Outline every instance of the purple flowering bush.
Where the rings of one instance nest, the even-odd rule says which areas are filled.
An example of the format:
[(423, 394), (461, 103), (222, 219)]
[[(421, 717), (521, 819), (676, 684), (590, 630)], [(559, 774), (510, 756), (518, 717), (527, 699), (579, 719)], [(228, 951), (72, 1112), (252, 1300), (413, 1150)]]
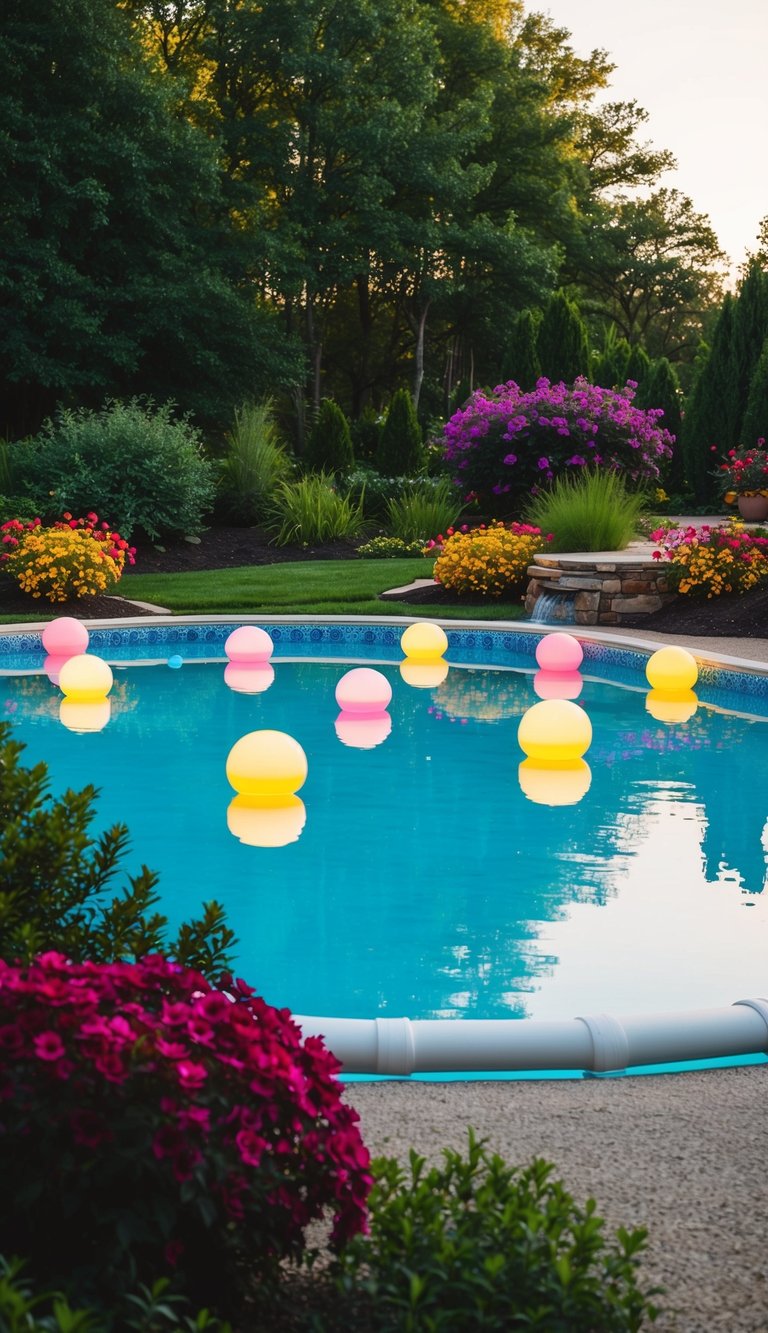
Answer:
[(25, 1254), (38, 1281), (64, 1286), (70, 1298), (109, 1306), (124, 1290), (173, 1270), (180, 1289), (207, 1303), (240, 1296), (247, 1274), (266, 1282), (276, 1276), (281, 1259), (301, 1256), (306, 1225), (332, 1210), (332, 1240), (339, 1245), (365, 1229), (370, 1160), (357, 1128), (357, 1113), (341, 1101), (337, 1062), (318, 1037), (304, 1039), (286, 1011), (271, 1008), (241, 981), (226, 981), (228, 995), (213, 989), (201, 974), (154, 955), (136, 963), (72, 963), (59, 953), (46, 953), (24, 968), (0, 961), (0, 1177), (8, 1206), (0, 1210), (0, 1252)]
[(576, 473), (585, 467), (619, 469), (627, 480), (639, 486), (659, 480), (660, 466), (672, 457), (674, 437), (659, 425), (662, 409), (640, 409), (633, 406), (636, 383), (629, 380), (622, 391), (607, 390), (578, 377), (572, 387), (540, 378), (534, 390), (524, 393), (514, 381), (496, 387), (492, 393), (478, 390), (464, 407), (454, 414), (444, 427), (444, 451), (455, 481), (467, 499), (477, 497), (481, 504), (492, 508), (538, 492), (562, 473)]

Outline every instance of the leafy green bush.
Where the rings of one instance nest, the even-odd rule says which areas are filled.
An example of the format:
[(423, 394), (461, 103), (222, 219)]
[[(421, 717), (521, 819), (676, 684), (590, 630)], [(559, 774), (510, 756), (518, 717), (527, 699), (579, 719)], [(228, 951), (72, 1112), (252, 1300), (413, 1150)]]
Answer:
[(526, 520), (552, 536), (550, 551), (613, 551), (623, 549), (635, 535), (646, 500), (642, 493), (628, 491), (621, 475), (617, 472), (588, 470), (575, 475), (565, 474), (558, 477), (551, 490), (541, 492), (526, 508)]
[(94, 1312), (86, 1309), (73, 1310), (62, 1292), (37, 1292), (29, 1275), (24, 1272), (27, 1263), (15, 1256), (8, 1259), (0, 1253), (0, 1328), (5, 1333), (100, 1333)]
[(348, 422), (342, 410), (334, 400), (322, 399), (316, 421), (308, 439), (305, 454), (305, 464), (308, 471), (329, 473), (338, 476), (350, 471), (354, 461), (352, 441)]
[(395, 391), (389, 406), (379, 444), (377, 463), (382, 474), (401, 474), (412, 475), (420, 470), (424, 461), (422, 435), (412, 397), (406, 388)]
[(390, 536), (378, 536), (357, 547), (357, 555), (363, 558), (411, 558), (420, 556), (424, 554), (424, 544), (422, 540), (412, 541), (405, 541), (398, 537)]
[(370, 1236), (353, 1240), (341, 1254), (336, 1279), (341, 1299), (368, 1300), (357, 1326), (378, 1330), (459, 1333), (479, 1328), (500, 1331), (537, 1329), (550, 1333), (632, 1333), (655, 1319), (657, 1311), (638, 1283), (639, 1257), (645, 1247), (646, 1231), (618, 1229), (615, 1239), (607, 1240), (593, 1200), (580, 1208), (558, 1180), (552, 1180), (552, 1166), (541, 1159), (522, 1169), (509, 1168), (498, 1155), (490, 1155), (470, 1132), (467, 1156), (445, 1149), (443, 1166), (426, 1169), (425, 1159), (411, 1152), (409, 1178), (394, 1158), (373, 1161), (374, 1187), (370, 1197)]
[(356, 504), (347, 496), (334, 489), (332, 477), (325, 473), (308, 475), (294, 483), (280, 483), (273, 499), (273, 517), (269, 525), (277, 545), (299, 542), (308, 545), (320, 542), (355, 538), (363, 532), (365, 524), (362, 500)]
[(219, 478), (218, 508), (235, 521), (252, 524), (263, 520), (278, 483), (289, 479), (292, 471), (292, 461), (280, 440), (271, 400), (257, 404), (246, 404), (236, 411), (233, 428), (227, 437), (227, 452), (220, 464)]
[(40, 763), (29, 769), (19, 762), (25, 746), (11, 739), (10, 724), (0, 723), (0, 933), (0, 958), (28, 961), (42, 951), (54, 949), (76, 960), (107, 961), (136, 958), (167, 951), (178, 961), (213, 977), (231, 969), (232, 962), (226, 951), (236, 942), (218, 903), (206, 902), (201, 920), (182, 924), (174, 941), (166, 938), (167, 917), (157, 912), (156, 875), (145, 867), (113, 898), (106, 897), (129, 841), (126, 827), (117, 823), (94, 840), (88, 831), (94, 816), (95, 787), (89, 786), (78, 792), (67, 790), (60, 799), (50, 799), (46, 764)]
[(32, 498), (43, 521), (57, 516), (64, 510), (82, 514), (92, 510), (109, 515), (111, 523), (128, 539), (140, 531), (153, 540), (166, 535), (197, 535), (214, 499), (213, 466), (204, 456), (201, 436), (187, 418), (175, 419), (172, 404), (155, 405), (149, 400), (132, 399), (124, 402), (111, 400), (101, 411), (63, 411), (56, 419), (47, 421), (38, 435), (14, 450), (14, 474), (18, 491)]
[(0, 494), (0, 525), (12, 520), (24, 521), (34, 519), (37, 515), (37, 510), (33, 501), (25, 496)]
[(463, 507), (460, 496), (455, 486), (446, 478), (426, 479), (395, 499), (390, 500), (387, 506), (385, 523), (390, 535), (397, 537), (404, 541), (426, 541), (432, 533), (441, 531), (454, 524)]
[(376, 462), (383, 425), (383, 418), (372, 407), (366, 407), (358, 418), (350, 423), (350, 431), (354, 456), (358, 460), (365, 462)]
[(362, 502), (366, 517), (383, 518), (389, 501), (399, 497), (408, 484), (408, 479), (401, 477), (386, 477), (373, 468), (366, 466), (358, 466), (346, 476), (344, 484), (346, 492), (354, 503)]

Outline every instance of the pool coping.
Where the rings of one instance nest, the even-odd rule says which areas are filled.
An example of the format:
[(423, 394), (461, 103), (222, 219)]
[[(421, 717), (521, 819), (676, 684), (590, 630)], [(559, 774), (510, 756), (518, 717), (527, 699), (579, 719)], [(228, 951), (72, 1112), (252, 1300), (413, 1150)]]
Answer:
[[(390, 1077), (456, 1072), (466, 1075), (577, 1070), (606, 1074), (642, 1071), (644, 1066), (748, 1056), (761, 1059), (768, 1055), (768, 998), (754, 997), (735, 1001), (727, 1008), (691, 1010), (673, 1014), (624, 1015), (598, 1014), (554, 1022), (534, 1019), (448, 1020), (415, 1020), (396, 1018), (351, 1019), (327, 1016), (292, 1015), (306, 1036), (321, 1035), (342, 1066), (341, 1074)], [(222, 625), (401, 626), (423, 622), (423, 616), (250, 615), (156, 615), (82, 621), (89, 630), (114, 632), (151, 626), (156, 629)], [(582, 643), (648, 656), (661, 644), (675, 641), (681, 636), (659, 635), (655, 641), (610, 631), (607, 627), (568, 627)], [(697, 648), (695, 642), (688, 645), (699, 663), (714, 671), (748, 676), (768, 689), (768, 663)], [(446, 630), (540, 637), (555, 627), (533, 621), (444, 620), (432, 618)], [(7, 637), (37, 638), (48, 622), (0, 625), (0, 645)]]

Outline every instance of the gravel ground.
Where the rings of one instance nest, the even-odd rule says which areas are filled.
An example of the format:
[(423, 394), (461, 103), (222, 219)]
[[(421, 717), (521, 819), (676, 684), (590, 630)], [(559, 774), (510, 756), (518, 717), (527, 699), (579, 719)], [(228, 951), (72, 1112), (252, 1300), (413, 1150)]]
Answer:
[(643, 1225), (649, 1229), (649, 1246), (643, 1264), (646, 1285), (664, 1285), (663, 1314), (653, 1328), (676, 1333), (768, 1333), (768, 1250), (766, 1243), (768, 1136), (768, 1065), (678, 1074), (554, 1082), (386, 1083), (349, 1085), (348, 1100), (359, 1110), (364, 1138), (373, 1154), (396, 1155), (405, 1161), (411, 1146), (429, 1159), (439, 1158), (441, 1147), (464, 1149), (470, 1126), (508, 1161), (522, 1164), (539, 1155), (554, 1162), (557, 1174), (580, 1203), (592, 1195), (609, 1227)]

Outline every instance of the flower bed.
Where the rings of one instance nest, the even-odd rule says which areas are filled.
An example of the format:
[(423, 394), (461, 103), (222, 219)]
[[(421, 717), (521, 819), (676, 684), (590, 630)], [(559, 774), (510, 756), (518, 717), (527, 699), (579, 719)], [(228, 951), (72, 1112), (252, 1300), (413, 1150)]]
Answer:
[(667, 531), (660, 529), (651, 534), (651, 540), (658, 542), (660, 547), (653, 553), (653, 559), (668, 562), (666, 570), (670, 584), (679, 594), (711, 598), (727, 593), (744, 593), (768, 581), (768, 539), (758, 534), (747, 532), (737, 520), (726, 525), (680, 528)]
[(89, 513), (84, 520), (65, 513), (61, 520), (46, 528), (38, 517), (25, 523), (17, 519), (10, 520), (1, 526), (3, 548), (0, 560), (23, 592), (35, 599), (45, 596), (48, 601), (60, 603), (73, 599), (109, 592), (120, 579), (126, 563), (135, 563), (135, 549), (95, 513)]

